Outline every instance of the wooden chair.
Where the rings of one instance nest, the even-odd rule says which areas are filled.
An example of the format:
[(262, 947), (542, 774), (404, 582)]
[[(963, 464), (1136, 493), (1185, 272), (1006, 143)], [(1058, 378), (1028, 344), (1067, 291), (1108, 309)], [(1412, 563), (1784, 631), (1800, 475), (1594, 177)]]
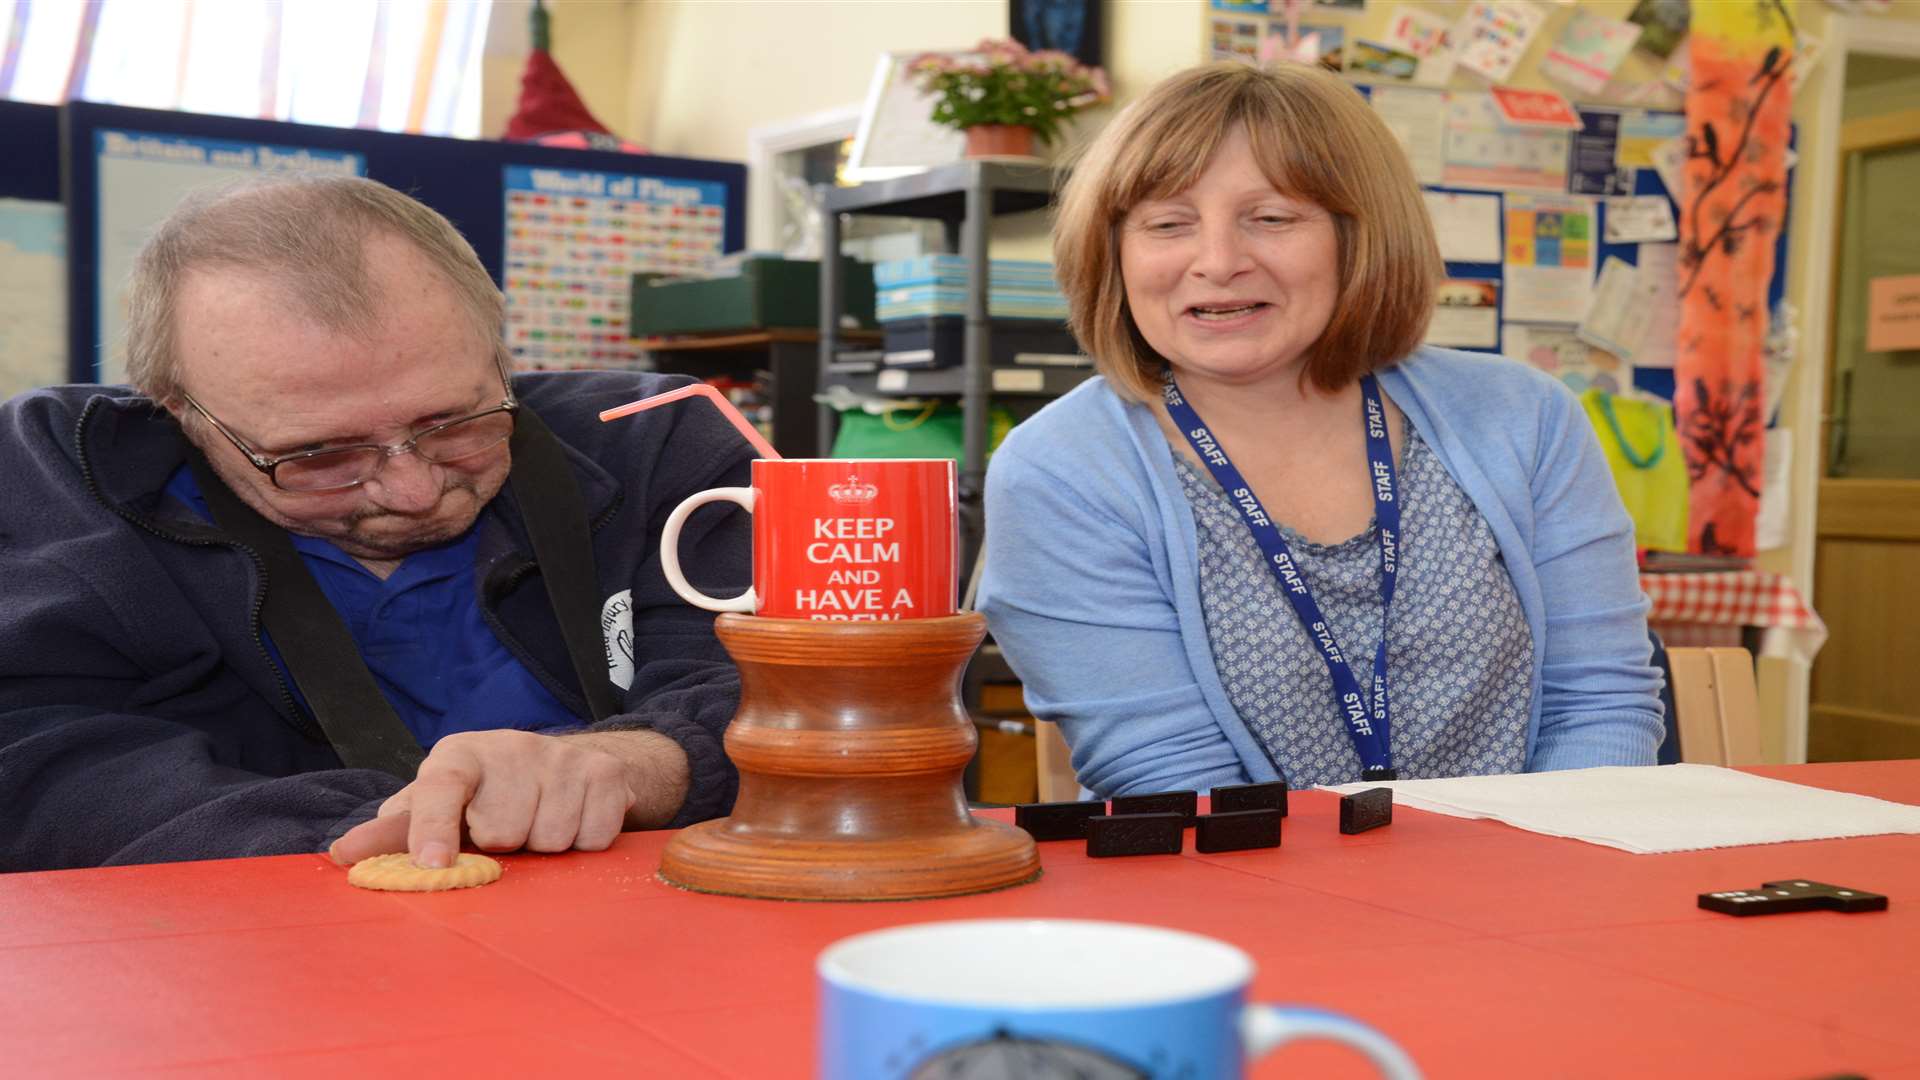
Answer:
[(1080, 788), (1071, 763), (1068, 744), (1054, 722), (1034, 720), (1037, 763), (1037, 785), (1039, 802), (1077, 801), (1080, 797)]
[(1671, 674), (1680, 757), (1684, 762), (1732, 766), (1764, 764), (1760, 743), (1758, 695), (1753, 658), (1745, 649), (1729, 647), (1677, 647), (1666, 650)]

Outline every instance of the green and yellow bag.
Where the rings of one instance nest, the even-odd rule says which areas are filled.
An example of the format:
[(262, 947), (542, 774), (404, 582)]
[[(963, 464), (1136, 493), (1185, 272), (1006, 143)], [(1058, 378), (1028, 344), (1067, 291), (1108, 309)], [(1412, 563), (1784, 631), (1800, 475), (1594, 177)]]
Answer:
[(1672, 405), (1616, 396), (1599, 389), (1590, 389), (1581, 394), (1582, 404), (1595, 430), (1623, 502), (1634, 524), (1638, 548), (1682, 553), (1688, 550), (1689, 480), (1683, 452), (1677, 443)]
[[(963, 411), (952, 402), (912, 401), (890, 406), (870, 406), (842, 411), (832, 450), (832, 457), (856, 459), (891, 458), (949, 458), (959, 462), (963, 452)], [(1014, 423), (1012, 413), (997, 405), (989, 412), (988, 435), (989, 453), (1000, 444)]]

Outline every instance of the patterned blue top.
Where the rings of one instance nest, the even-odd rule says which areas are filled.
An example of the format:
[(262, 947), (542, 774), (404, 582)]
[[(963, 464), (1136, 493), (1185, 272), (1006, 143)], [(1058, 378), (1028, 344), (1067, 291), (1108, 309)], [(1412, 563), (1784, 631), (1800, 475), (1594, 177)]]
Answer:
[[(1520, 772), (1525, 767), (1533, 653), (1532, 635), (1499, 549), (1484, 518), (1409, 423), (1401, 463), (1403, 555), (1393, 611), (1387, 661), (1393, 698), (1392, 758), (1402, 779)], [(1173, 458), (1197, 528), (1200, 595), (1215, 663), (1231, 703), (1289, 783), (1295, 787), (1359, 780), (1361, 764), (1343, 720), (1324, 659), (1288, 604), (1232, 499), (1199, 467), (1178, 453)], [(1380, 641), (1381, 613), (1376, 525), (1339, 544), (1321, 545), (1280, 526), (1299, 568), (1348, 656), (1370, 657)]]

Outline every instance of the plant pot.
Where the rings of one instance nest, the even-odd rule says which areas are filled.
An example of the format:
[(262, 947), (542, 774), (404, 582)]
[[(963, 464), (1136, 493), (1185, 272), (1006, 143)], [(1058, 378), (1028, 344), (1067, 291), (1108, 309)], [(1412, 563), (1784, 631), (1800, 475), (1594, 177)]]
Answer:
[(967, 157), (1026, 157), (1034, 155), (1034, 129), (1018, 125), (987, 124), (965, 128)]

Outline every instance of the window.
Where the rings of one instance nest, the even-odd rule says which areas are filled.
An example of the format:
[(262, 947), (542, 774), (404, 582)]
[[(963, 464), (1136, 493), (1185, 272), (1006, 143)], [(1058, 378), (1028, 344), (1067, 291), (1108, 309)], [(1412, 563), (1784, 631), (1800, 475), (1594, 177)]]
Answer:
[(0, 97), (56, 104), (71, 98), (111, 104), (396, 131), (478, 137), (481, 55), (492, 0), (6, 0), (0, 0)]

